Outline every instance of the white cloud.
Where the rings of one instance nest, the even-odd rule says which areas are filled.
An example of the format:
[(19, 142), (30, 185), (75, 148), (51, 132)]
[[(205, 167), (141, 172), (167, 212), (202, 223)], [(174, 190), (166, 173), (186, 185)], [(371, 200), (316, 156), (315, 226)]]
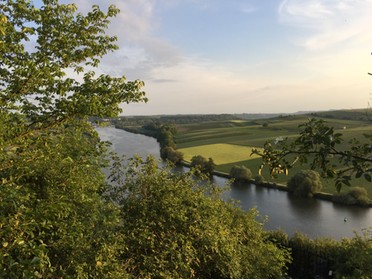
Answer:
[[(179, 50), (165, 39), (157, 36), (157, 32), (160, 25), (160, 19), (157, 17), (156, 10), (160, 4), (155, 0), (125, 0), (114, 3), (116, 7), (120, 9), (120, 12), (116, 18), (111, 19), (111, 23), (107, 34), (118, 36), (118, 40), (119, 50), (111, 54), (106, 55), (102, 62), (101, 67), (106, 72), (113, 75), (125, 75), (131, 78), (148, 79), (151, 71), (155, 67), (168, 65), (169, 66), (175, 65), (181, 61), (181, 54)], [(105, 0), (77, 0), (76, 3), (80, 11), (84, 13), (88, 12), (93, 4), (98, 4), (104, 12), (110, 3)], [(161, 1), (162, 8), (166, 9), (175, 3), (175, 1)]]
[(336, 1), (332, 0), (284, 0), (281, 4), (278, 11), (280, 22), (292, 26), (306, 28), (304, 37), (300, 40), (299, 44), (310, 50), (317, 50), (326, 48), (344, 42), (352, 40), (358, 41), (372, 40), (372, 34), (370, 30), (372, 23), (372, 0), (340, 0)]

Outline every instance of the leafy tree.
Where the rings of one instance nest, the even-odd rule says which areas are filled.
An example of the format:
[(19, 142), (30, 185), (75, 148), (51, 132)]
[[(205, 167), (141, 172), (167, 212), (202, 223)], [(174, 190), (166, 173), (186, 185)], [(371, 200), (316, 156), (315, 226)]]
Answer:
[(264, 183), (264, 181), (265, 181), (263, 176), (261, 175), (257, 175), (256, 177), (255, 175), (254, 181), (255, 179), (255, 184), (259, 185), (260, 184)]
[(194, 168), (195, 168), (202, 173), (209, 175), (211, 175), (213, 172), (215, 168), (215, 164), (212, 158), (207, 159), (204, 157), (200, 155), (196, 155), (191, 158), (191, 167)]
[(232, 167), (230, 171), (230, 176), (235, 179), (239, 181), (246, 181), (252, 178), (252, 173), (250, 169), (244, 166), (238, 166), (236, 165)]
[(320, 180), (320, 176), (316, 171), (310, 170), (302, 170), (296, 174), (288, 181), (287, 185), (289, 190), (294, 193), (295, 196), (309, 197), (313, 196), (314, 193), (320, 191), (322, 188), (322, 184)]
[(293, 256), (293, 260), (288, 267), (288, 273), (293, 278), (314, 278), (320, 275), (315, 273), (316, 267), (320, 263), (326, 263), (327, 267), (326, 272), (323, 276), (328, 276), (328, 271), (333, 270), (332, 278), (337, 278), (341, 279), (345, 278), (362, 279), (371, 278), (372, 270), (371, 261), (372, 263), (372, 233), (371, 229), (364, 229), (361, 234), (357, 234), (352, 238), (345, 238), (338, 240), (327, 238), (321, 238), (311, 239), (302, 234), (297, 233), (289, 239), (281, 232), (269, 232), (270, 239), (279, 245), (290, 248)]
[[(105, 14), (96, 6), (86, 15), (78, 13), (75, 4), (63, 5), (56, 0), (44, 0), (41, 7), (36, 7), (31, 1), (23, 0), (0, 0), (0, 204), (0, 278), (17, 278), (84, 277), (88, 274), (93, 277), (114, 276), (119, 269), (114, 256), (118, 239), (115, 228), (119, 225), (118, 210), (110, 203), (105, 202), (100, 195), (105, 185), (105, 178), (101, 171), (103, 164), (102, 157), (105, 151), (104, 145), (98, 142), (97, 134), (87, 120), (87, 116), (115, 116), (120, 112), (119, 103), (147, 101), (141, 89), (143, 83), (139, 81), (126, 81), (125, 77), (96, 76), (93, 70), (99, 63), (102, 56), (116, 49), (116, 38), (104, 35), (110, 19), (119, 11), (112, 5)], [(80, 80), (71, 78), (68, 71), (81, 76)]]
[(334, 128), (326, 126), (325, 121), (313, 118), (306, 123), (299, 126), (301, 130), (299, 137), (293, 140), (285, 139), (276, 143), (267, 142), (264, 146), (263, 151), (258, 150), (254, 150), (253, 153), (262, 156), (262, 162), (261, 169), (266, 165), (268, 166), (272, 175), (280, 173), (288, 174), (288, 172), (297, 162), (304, 163), (309, 163), (312, 169), (320, 169), (322, 175), (335, 179), (335, 186), (339, 192), (343, 184), (350, 186), (350, 182), (354, 176), (356, 178), (363, 177), (371, 183), (372, 169), (372, 143), (372, 134), (365, 134), (365, 142), (355, 138), (349, 141), (347, 145), (342, 145), (343, 139), (341, 133), (335, 133)]
[(174, 149), (174, 148), (167, 146), (163, 148), (161, 148), (161, 158), (164, 159), (168, 160), (171, 162), (175, 164), (182, 162), (183, 158), (183, 153)]
[(284, 272), (283, 268), (289, 260), (288, 250), (278, 248), (270, 241), (266, 240), (266, 234), (262, 228), (262, 224), (255, 220), (257, 213), (254, 209), (246, 213), (234, 204), (227, 203), (220, 198), (221, 189), (205, 181), (200, 184), (190, 172), (181, 174), (173, 172), (167, 168), (159, 169), (158, 164), (153, 158), (149, 157), (146, 162), (139, 158), (132, 159), (129, 165), (123, 166), (118, 159), (114, 165), (111, 178), (118, 184), (111, 189), (111, 197), (120, 205), (123, 222), (120, 231), (125, 242), (121, 257), (127, 272), (136, 278), (279, 278)]
[(365, 188), (361, 187), (352, 187), (346, 191), (337, 194), (333, 196), (333, 201), (345, 204), (352, 205), (367, 205), (371, 203), (370, 199), (369, 199), (367, 190)]

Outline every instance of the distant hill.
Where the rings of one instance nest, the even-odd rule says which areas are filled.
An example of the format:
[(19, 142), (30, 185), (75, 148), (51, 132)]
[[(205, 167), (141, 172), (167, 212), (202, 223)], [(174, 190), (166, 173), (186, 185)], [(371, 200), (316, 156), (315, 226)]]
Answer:
[(309, 113), (307, 114), (311, 117), (318, 117), (334, 119), (349, 120), (370, 121), (372, 122), (372, 109), (364, 108), (366, 109), (362, 109), (340, 110), (332, 110), (328, 111), (316, 112)]
[(112, 123), (119, 126), (119, 122), (121, 127), (126, 126), (141, 126), (147, 123), (154, 122), (152, 123), (175, 124), (183, 124), (202, 123), (220, 121), (243, 120), (253, 120), (276, 119), (306, 117), (312, 118), (313, 117), (319, 117), (324, 118), (345, 120), (372, 121), (372, 109), (354, 109), (352, 110), (340, 110), (318, 111), (301, 111), (293, 113), (248, 113), (226, 114), (190, 114), (168, 115), (138, 116), (121, 116), (118, 118), (112, 120)]

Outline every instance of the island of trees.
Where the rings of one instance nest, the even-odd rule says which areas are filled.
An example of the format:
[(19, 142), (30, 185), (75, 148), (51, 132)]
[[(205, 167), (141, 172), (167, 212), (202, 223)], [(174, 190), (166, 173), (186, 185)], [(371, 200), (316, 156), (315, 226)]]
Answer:
[[(326, 240), (311, 240), (299, 234), (290, 239), (282, 232), (267, 232), (256, 218), (258, 213), (252, 209), (248, 213), (221, 199), (219, 189), (210, 183), (198, 183), (192, 172), (177, 176), (167, 168), (160, 169), (153, 159), (134, 158), (125, 164), (116, 154), (110, 154), (108, 145), (100, 141), (89, 119), (93, 117), (104, 118), (118, 116), (120, 102), (147, 102), (142, 81), (129, 81), (124, 77), (95, 74), (94, 69), (99, 65), (101, 57), (117, 48), (114, 37), (105, 35), (110, 19), (118, 14), (118, 9), (111, 5), (105, 13), (96, 5), (86, 14), (79, 13), (75, 4), (61, 4), (56, 0), (43, 0), (39, 7), (26, 0), (6, 0), (0, 2), (0, 219), (0, 278), (284, 278), (288, 275), (294, 278), (311, 278), (319, 273), (315, 268), (325, 264), (335, 278), (369, 278), (372, 273), (371, 232), (340, 241)], [(166, 157), (177, 151), (165, 129), (163, 146)], [(109, 182), (101, 170), (112, 162)], [(67, 73), (72, 71), (82, 78), (73, 80)]]

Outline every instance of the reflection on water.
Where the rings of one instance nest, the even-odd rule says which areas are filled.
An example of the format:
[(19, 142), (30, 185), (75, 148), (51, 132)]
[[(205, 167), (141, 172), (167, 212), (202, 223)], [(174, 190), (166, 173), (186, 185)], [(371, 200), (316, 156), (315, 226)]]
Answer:
[[(361, 228), (372, 227), (372, 209), (345, 206), (322, 200), (301, 198), (294, 197), (286, 192), (275, 189), (261, 187), (251, 184), (239, 183), (235, 183), (229, 186), (230, 191), (226, 192), (224, 197), (228, 199), (232, 199), (240, 201), (239, 205), (242, 209), (247, 210), (253, 207), (257, 208), (262, 216), (268, 216), (270, 220), (264, 225), (268, 229), (281, 229), (291, 235), (297, 231), (304, 233), (311, 237), (315, 237), (324, 236), (337, 238), (353, 236), (355, 231), (360, 232)], [(102, 140), (108, 140), (112, 142), (114, 150), (120, 154), (125, 154), (130, 157), (136, 154), (143, 156), (152, 155), (159, 159), (159, 145), (155, 139), (140, 135), (130, 133), (110, 127), (104, 128), (96, 128)], [(213, 182), (219, 185), (224, 186), (228, 183), (227, 179), (219, 177), (214, 177)], [(186, 168), (179, 168), (180, 171), (186, 171)], [(347, 221), (343, 221), (346, 217)]]

